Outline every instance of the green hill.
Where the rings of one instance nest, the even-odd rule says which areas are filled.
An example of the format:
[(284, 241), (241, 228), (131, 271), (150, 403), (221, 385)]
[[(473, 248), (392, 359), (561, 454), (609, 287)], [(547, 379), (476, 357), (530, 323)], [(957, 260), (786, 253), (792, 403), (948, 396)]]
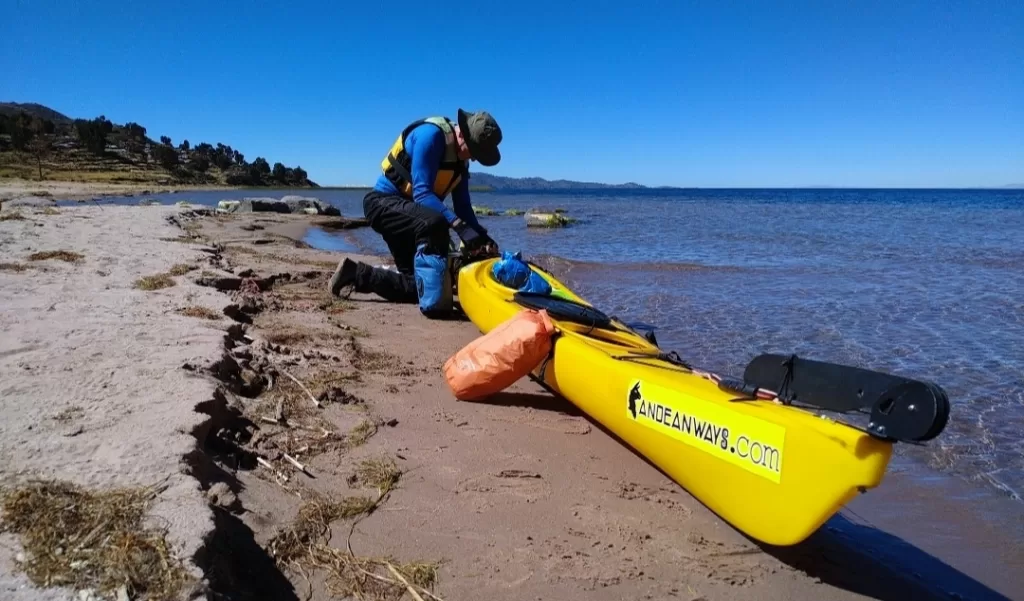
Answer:
[(168, 136), (160, 136), (159, 141), (149, 138), (146, 127), (134, 122), (115, 124), (101, 115), (94, 119), (74, 119), (48, 107), (35, 103), (0, 103), (0, 177), (62, 181), (118, 183), (187, 184), (245, 186), (318, 187), (301, 167), (288, 167), (280, 163), (271, 164), (261, 156), (249, 163), (241, 152), (223, 143), (191, 143), (186, 139), (175, 145)]
[(67, 124), (73, 122), (72, 119), (61, 113), (43, 105), (35, 103), (10, 103), (0, 102), (0, 115), (4, 115), (10, 117), (16, 117), (19, 113), (24, 112), (33, 117), (52, 121), (56, 124)]

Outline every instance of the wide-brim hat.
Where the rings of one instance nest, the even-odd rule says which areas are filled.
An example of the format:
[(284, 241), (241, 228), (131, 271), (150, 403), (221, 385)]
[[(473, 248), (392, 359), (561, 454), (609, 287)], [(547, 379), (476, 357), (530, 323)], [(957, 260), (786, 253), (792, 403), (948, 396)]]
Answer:
[(502, 132), (495, 119), (487, 111), (473, 112), (467, 112), (460, 108), (458, 112), (458, 122), (471, 156), (482, 165), (490, 167), (500, 163), (501, 156), (498, 146), (502, 140)]

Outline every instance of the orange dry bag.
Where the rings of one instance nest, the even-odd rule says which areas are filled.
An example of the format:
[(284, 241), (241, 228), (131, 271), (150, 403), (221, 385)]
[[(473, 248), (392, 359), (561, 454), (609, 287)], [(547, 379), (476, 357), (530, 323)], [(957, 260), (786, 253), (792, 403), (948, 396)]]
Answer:
[(489, 332), (468, 344), (447, 360), (444, 365), (445, 379), (458, 400), (480, 400), (505, 389), (521, 378), (527, 375), (545, 360), (552, 348), (552, 338), (555, 328), (546, 311), (525, 309)]

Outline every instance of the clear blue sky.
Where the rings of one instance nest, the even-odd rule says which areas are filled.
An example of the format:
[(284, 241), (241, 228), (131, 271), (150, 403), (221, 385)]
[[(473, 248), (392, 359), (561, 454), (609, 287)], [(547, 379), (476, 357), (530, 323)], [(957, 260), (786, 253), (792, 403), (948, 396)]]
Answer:
[(491, 110), (504, 129), (503, 162), (489, 172), (506, 175), (686, 186), (989, 186), (1024, 182), (1024, 5), (1023, 1), (931, 2), (884, 1), (706, 2), (507, 1), (502, 3), (302, 2), (0, 0), (0, 100), (40, 102), (74, 117), (104, 115), (117, 122), (138, 121), (151, 135), (230, 144), (247, 156), (300, 165), (320, 184), (365, 184), (375, 180), (381, 158), (401, 128), (414, 118), (441, 113), (454, 118), (456, 108)]

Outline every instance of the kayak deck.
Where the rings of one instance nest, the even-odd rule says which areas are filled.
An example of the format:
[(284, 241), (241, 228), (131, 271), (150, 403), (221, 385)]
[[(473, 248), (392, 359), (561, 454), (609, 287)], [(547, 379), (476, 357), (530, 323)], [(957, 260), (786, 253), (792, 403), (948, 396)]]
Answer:
[[(765, 400), (741, 400), (705, 376), (672, 359), (647, 338), (614, 320), (612, 328), (593, 328), (552, 317), (557, 330), (551, 359), (533, 371), (536, 378), (617, 436), (730, 524), (752, 537), (772, 545), (789, 545), (801, 542), (859, 492), (880, 485), (892, 453), (892, 443), (810, 411)], [(490, 274), (494, 259), (468, 264), (458, 272), (458, 297), (464, 312), (484, 334), (525, 308), (513, 300), (515, 291), (496, 282)], [(533, 267), (560, 296), (590, 306), (549, 274)]]

